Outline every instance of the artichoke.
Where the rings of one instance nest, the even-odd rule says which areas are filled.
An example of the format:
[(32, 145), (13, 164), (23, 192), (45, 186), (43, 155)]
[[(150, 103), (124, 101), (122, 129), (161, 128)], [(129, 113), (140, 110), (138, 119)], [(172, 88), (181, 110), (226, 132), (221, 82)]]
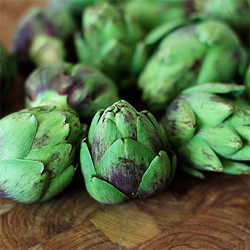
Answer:
[(117, 203), (132, 198), (146, 198), (164, 189), (173, 179), (175, 172), (176, 158), (169, 150), (166, 144), (166, 140), (156, 120), (152, 114), (146, 111), (142, 112), (138, 112), (126, 101), (121, 100), (104, 110), (98, 111), (92, 121), (89, 132), (88, 142), (86, 138), (82, 141), (80, 156), (81, 167), (85, 181), (87, 190), (93, 198), (102, 203)]
[(205, 170), (208, 171), (223, 172), (231, 174), (250, 174), (250, 106), (237, 97), (244, 91), (244, 86), (232, 84), (223, 84), (215, 83), (197, 86), (187, 89), (171, 103), (162, 121), (162, 124), (180, 160), (182, 160), (182, 169), (192, 175), (202, 178), (204, 177), (201, 171)]
[[(11, 54), (7, 52), (7, 51), (4, 47), (1, 41), (0, 42), (0, 98), (3, 98), (4, 96), (10, 88), (14, 83), (15, 79), (17, 75), (17, 67), (15, 59)], [(1, 106), (1, 102), (0, 104)]]
[(80, 125), (79, 119), (75, 112), (66, 108), (61, 108), (54, 106), (42, 106), (23, 110), (9, 115), (0, 120), (0, 196), (24, 203), (32, 203), (38, 201), (44, 201), (53, 197), (63, 190), (71, 181), (74, 175), (75, 171), (73, 164), (74, 157), (79, 145), (79, 141), (82, 131)]
[[(93, 65), (101, 70), (116, 81), (120, 86), (125, 87), (133, 83), (133, 79), (143, 66), (146, 60), (146, 51), (144, 45), (140, 40), (143, 34), (140, 28), (133, 21), (130, 17), (109, 3), (101, 3), (87, 8), (86, 8), (83, 14), (83, 31), (84, 37), (81, 38), (80, 34), (76, 35), (75, 42), (77, 53), (80, 61), (89, 65)], [(127, 80), (124, 80), (124, 76)]]
[(166, 23), (171, 22), (178, 19), (184, 20), (188, 17), (191, 12), (189, 9), (189, 4), (186, 3), (187, 0), (164, 1), (160, 0), (149, 1), (141, 0), (130, 0), (124, 2), (123, 7), (125, 11), (131, 14), (144, 30), (149, 31), (159, 25)]
[(105, 108), (112, 104), (113, 102), (118, 100), (118, 95), (116, 86), (113, 81), (97, 70), (90, 67), (79, 64), (74, 65), (67, 63), (59, 63), (57, 64), (44, 66), (37, 69), (30, 75), (26, 82), (26, 94), (27, 92), (26, 102), (28, 107), (39, 106), (53, 102), (63, 106), (68, 105), (75, 109), (81, 117), (88, 118), (92, 118), (98, 109)]
[(75, 26), (74, 22), (72, 18), (67, 12), (59, 11), (56, 12), (43, 10), (39, 8), (35, 8), (30, 10), (21, 20), (18, 27), (13, 43), (13, 51), (18, 59), (22, 62), (30, 61), (30, 60), (38, 66), (56, 63), (64, 60), (66, 54), (65, 49), (66, 45), (75, 30)]
[(249, 11), (250, 5), (250, 1), (248, 0), (195, 0), (192, 2), (194, 10), (196, 11), (199, 16), (204, 16), (219, 19), (224, 21), (228, 23), (233, 27), (239, 30), (243, 30), (247, 31), (243, 34), (245, 35), (249, 30), (250, 26)]
[[(175, 98), (181, 90), (194, 85), (202, 84), (208, 82), (230, 82), (235, 78), (237, 74), (243, 74), (246, 66), (246, 61), (247, 55), (240, 41), (234, 32), (225, 24), (221, 22), (213, 20), (199, 20), (172, 28), (172, 26), (166, 26), (168, 29), (165, 37), (152, 57), (147, 63), (139, 79), (139, 86), (143, 92), (143, 99), (148, 103), (150, 108), (154, 110), (163, 110), (169, 102)], [(147, 38), (147, 42), (149, 43), (157, 40), (156, 34), (158, 34), (155, 30)]]

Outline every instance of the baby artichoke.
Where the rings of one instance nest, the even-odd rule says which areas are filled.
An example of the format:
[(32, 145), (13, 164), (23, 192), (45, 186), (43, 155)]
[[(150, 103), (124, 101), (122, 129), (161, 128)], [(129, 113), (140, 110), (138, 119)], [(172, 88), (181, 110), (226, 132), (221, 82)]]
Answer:
[[(14, 83), (15, 79), (17, 75), (17, 67), (15, 59), (11, 54), (7, 52), (7, 51), (4, 47), (1, 41), (0, 42), (0, 98), (4, 98), (4, 96), (10, 88)], [(0, 104), (1, 106), (1, 102)]]
[[(247, 57), (246, 52), (236, 34), (225, 24), (219, 21), (211, 20), (198, 20), (184, 25), (180, 25), (174, 28), (171, 26), (166, 30), (167, 34), (152, 57), (147, 63), (139, 79), (139, 86), (143, 92), (143, 99), (148, 103), (150, 108), (154, 110), (163, 110), (169, 102), (175, 98), (182, 90), (193, 85), (202, 84), (208, 82), (231, 82), (237, 74), (243, 74), (245, 70)], [(152, 32), (147, 38), (147, 42), (151, 42), (157, 39)]]
[(53, 11), (43, 10), (39, 8), (35, 8), (30, 10), (21, 20), (18, 27), (13, 43), (13, 51), (20, 62), (25, 62), (30, 60), (34, 63), (39, 66), (44, 65), (51, 64), (62, 61), (65, 57), (66, 54), (65, 49), (66, 44), (72, 35), (75, 29), (75, 25), (73, 20), (71, 16), (66, 12), (60, 11)]
[(0, 196), (24, 203), (32, 203), (38, 201), (44, 201), (53, 197), (63, 190), (71, 181), (75, 173), (75, 169), (73, 163), (75, 153), (78, 148), (82, 131), (80, 125), (79, 119), (75, 112), (69, 109), (52, 106), (44, 106), (35, 108), (25, 109), (9, 115), (0, 120)]
[[(109, 76), (116, 81), (119, 86), (125, 87), (131, 84), (130, 76), (132, 78), (140, 71), (146, 60), (146, 53), (144, 45), (140, 40), (142, 37), (142, 32), (138, 25), (132, 20), (130, 16), (124, 13), (116, 7), (107, 2), (97, 4), (97, 5), (86, 8), (83, 14), (83, 39), (79, 34), (76, 36), (75, 43), (78, 56), (80, 61), (89, 65), (92, 65), (100, 69)], [(129, 80), (124, 81), (124, 77)]]
[(162, 121), (162, 124), (180, 160), (183, 160), (181, 168), (191, 174), (198, 177), (203, 178), (203, 175), (200, 170), (223, 172), (231, 174), (250, 174), (250, 106), (240, 99), (233, 99), (244, 91), (244, 86), (232, 84), (223, 84), (215, 83), (197, 86), (187, 89), (177, 98), (170, 105)]
[(26, 101), (28, 107), (39, 106), (53, 102), (63, 106), (69, 105), (77, 111), (81, 117), (88, 118), (92, 118), (99, 108), (106, 108), (114, 102), (118, 100), (118, 95), (116, 86), (113, 81), (97, 70), (93, 68), (79, 64), (74, 65), (67, 63), (59, 63), (57, 64), (44, 66), (36, 69), (28, 78), (25, 85), (27, 94)]
[(156, 120), (152, 114), (146, 111), (138, 112), (126, 101), (121, 100), (104, 110), (98, 111), (92, 121), (89, 132), (88, 139), (85, 138), (82, 142), (80, 156), (81, 167), (84, 177), (87, 191), (93, 198), (102, 203), (117, 203), (132, 198), (145, 198), (151, 196), (164, 189), (173, 179), (175, 172), (176, 158), (168, 149), (165, 138)]

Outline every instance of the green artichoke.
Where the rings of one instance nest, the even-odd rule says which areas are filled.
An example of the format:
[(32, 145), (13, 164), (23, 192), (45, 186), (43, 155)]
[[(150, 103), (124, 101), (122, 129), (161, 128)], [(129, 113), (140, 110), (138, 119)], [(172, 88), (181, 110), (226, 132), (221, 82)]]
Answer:
[[(163, 110), (169, 102), (175, 98), (182, 90), (193, 85), (202, 84), (208, 82), (230, 82), (235, 78), (237, 74), (243, 74), (246, 66), (247, 57), (246, 52), (236, 34), (225, 24), (221, 22), (212, 20), (198, 20), (190, 23), (175, 27), (170, 26), (166, 26), (168, 29), (165, 37), (152, 57), (147, 63), (139, 79), (139, 86), (143, 92), (143, 99), (148, 103), (150, 108), (154, 110)], [(149, 43), (157, 40), (158, 31), (148, 36), (147, 41)]]
[(193, 3), (193, 7), (198, 14), (198, 15), (203, 16), (219, 19), (224, 21), (228, 23), (238, 30), (243, 29), (246, 31), (245, 36), (248, 31), (249, 31), (250, 25), (249, 13), (250, 5), (250, 1), (248, 0), (194, 0)]
[(117, 203), (132, 198), (146, 198), (164, 189), (173, 179), (175, 172), (176, 158), (168, 149), (165, 138), (156, 120), (152, 114), (146, 111), (142, 112), (138, 112), (126, 101), (120, 100), (105, 110), (98, 111), (92, 121), (88, 137), (88, 145), (85, 138), (82, 142), (80, 157), (81, 167), (84, 177), (87, 190), (93, 198), (102, 203)]
[(79, 119), (75, 112), (69, 109), (52, 106), (43, 106), (34, 108), (26, 109), (11, 114), (0, 120), (0, 196), (24, 203), (32, 203), (38, 201), (44, 201), (53, 197), (63, 190), (71, 181), (74, 175), (75, 171), (73, 164), (74, 157), (79, 145), (79, 141), (82, 131), (80, 125)]
[[(5, 96), (7, 92), (14, 83), (15, 79), (17, 75), (17, 67), (15, 58), (9, 53), (7, 51), (4, 47), (1, 41), (0, 42), (0, 98), (4, 98), (4, 94)], [(1, 102), (0, 104), (1, 106)]]
[(200, 170), (223, 172), (231, 174), (250, 174), (250, 106), (242, 100), (235, 98), (244, 91), (244, 86), (232, 84), (223, 84), (215, 83), (197, 86), (187, 89), (177, 98), (171, 103), (162, 121), (163, 126), (182, 164), (181, 168), (192, 175), (202, 178), (204, 177)]
[(161, 24), (170, 22), (177, 19), (185, 20), (188, 16), (191, 11), (188, 7), (190, 6), (185, 2), (188, 0), (177, 0), (173, 1), (165, 0), (167, 1), (157, 0), (152, 1), (138, 0), (131, 0), (127, 1), (124, 1), (123, 9), (134, 17), (134, 18), (140, 25), (144, 30), (149, 31), (154, 28)]
[(68, 42), (73, 35), (73, 33), (75, 30), (75, 26), (74, 22), (72, 18), (67, 12), (59, 11), (51, 11), (43, 10), (39, 8), (35, 8), (28, 11), (25, 15), (20, 22), (12, 45), (14, 53), (20, 62), (25, 62), (30, 60), (38, 66), (50, 64), (57, 62), (63, 61), (66, 55), (65, 50)]
[[(146, 51), (144, 45), (140, 40), (143, 34), (140, 28), (133, 21), (130, 16), (124, 13), (114, 6), (109, 3), (101, 3), (87, 8), (86, 8), (83, 14), (83, 31), (84, 37), (82, 38), (80, 34), (76, 35), (75, 42), (77, 53), (80, 61), (89, 65), (97, 67), (117, 82), (121, 87), (125, 87), (132, 83), (133, 83), (133, 77), (141, 70), (146, 60)], [(128, 80), (124, 80), (125, 77)]]
[(118, 95), (116, 86), (113, 81), (97, 70), (93, 68), (79, 64), (74, 65), (67, 63), (59, 63), (57, 64), (44, 66), (37, 69), (30, 75), (25, 84), (27, 97), (26, 98), (27, 107), (39, 106), (53, 102), (66, 107), (68, 105), (76, 110), (82, 118), (92, 118), (99, 108), (106, 108), (114, 102), (118, 100)]

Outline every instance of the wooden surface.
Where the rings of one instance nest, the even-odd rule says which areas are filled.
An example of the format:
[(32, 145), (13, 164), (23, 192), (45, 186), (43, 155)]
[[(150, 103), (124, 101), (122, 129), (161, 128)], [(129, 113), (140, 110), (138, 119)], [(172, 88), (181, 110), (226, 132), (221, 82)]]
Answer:
[[(0, 198), (0, 249), (28, 249), (32, 250), (45, 249), (166, 249), (180, 250), (185, 249), (230, 249), (241, 250), (250, 249), (250, 189), (249, 176), (233, 176), (218, 174), (209, 174), (205, 180), (199, 180), (183, 174), (178, 175), (174, 183), (170, 189), (150, 199), (139, 201), (131, 201), (127, 203), (111, 206), (99, 204), (89, 197), (85, 190), (80, 173), (67, 190), (49, 202), (29, 205), (18, 204), (8, 200)], [(32, 4), (44, 4), (44, 1), (26, 0), (0, 0), (0, 37), (8, 47), (12, 38), (16, 23), (21, 14)], [(22, 91), (18, 91), (23, 80), (19, 80), (9, 98), (8, 112), (18, 110), (22, 105)]]

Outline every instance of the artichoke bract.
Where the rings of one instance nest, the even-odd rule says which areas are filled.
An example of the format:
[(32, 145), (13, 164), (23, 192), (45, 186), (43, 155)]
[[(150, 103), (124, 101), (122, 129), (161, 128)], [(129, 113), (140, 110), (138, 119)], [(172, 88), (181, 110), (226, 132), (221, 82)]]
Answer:
[(1, 41), (0, 42), (0, 98), (4, 98), (4, 96), (8, 91), (14, 83), (15, 79), (17, 76), (17, 66), (16, 61), (12, 54), (8, 53)]
[[(167, 104), (172, 100), (184, 89), (193, 85), (202, 84), (208, 82), (232, 82), (236, 76), (244, 74), (247, 59), (247, 55), (237, 35), (225, 24), (219, 21), (211, 20), (199, 20), (175, 27), (169, 26), (169, 30), (166, 28), (166, 36), (161, 42), (158, 48), (152, 57), (147, 63), (143, 71), (140, 76), (138, 84), (143, 93), (143, 98), (149, 105), (152, 110), (164, 110)], [(153, 32), (148, 36), (148, 42), (153, 42), (156, 38)]]
[(71, 181), (75, 172), (75, 168), (73, 165), (74, 157), (79, 145), (79, 138), (81, 138), (82, 131), (79, 119), (76, 113), (70, 109), (53, 106), (42, 106), (23, 110), (11, 114), (0, 120), (0, 196), (24, 203), (32, 203), (38, 201), (44, 201), (52, 198), (64, 189)]
[(66, 47), (68, 42), (72, 36), (75, 30), (75, 26), (74, 22), (72, 18), (67, 12), (59, 11), (51, 11), (45, 10), (38, 8), (30, 9), (21, 20), (18, 26), (12, 46), (13, 51), (16, 56), (20, 62), (24, 62), (31, 61), (36, 65), (40, 66), (42, 65), (53, 64), (53, 63), (63, 61), (66, 55)]
[(189, 10), (189, 6), (186, 2), (187, 0), (164, 1), (160, 0), (149, 1), (141, 0), (130, 0), (128, 1), (124, 1), (123, 6), (124, 10), (132, 15), (134, 18), (140, 25), (144, 30), (149, 31), (154, 28), (164, 23), (170, 22), (177, 19), (185, 20), (188, 16), (190, 11)]
[(89, 132), (88, 137), (82, 141), (80, 156), (81, 168), (85, 181), (86, 189), (93, 198), (102, 203), (118, 203), (133, 198), (146, 198), (166, 188), (167, 185), (171, 183), (175, 173), (176, 160), (175, 155), (170, 152), (165, 138), (160, 128), (158, 123), (152, 114), (146, 111), (142, 112), (138, 112), (126, 101), (121, 100), (104, 110), (98, 111), (92, 121)]
[[(132, 20), (130, 16), (123, 12), (119, 9), (109, 3), (100, 3), (93, 6), (86, 8), (83, 14), (83, 37), (79, 34), (76, 35), (75, 42), (78, 57), (81, 62), (97, 67), (113, 79), (114, 79), (119, 86), (125, 87), (134, 82), (130, 79), (137, 75), (145, 63), (146, 59), (146, 50), (144, 44), (140, 41), (142, 38), (142, 32), (138, 25)], [(125, 77), (128, 80), (124, 80)]]
[(244, 86), (232, 84), (223, 84), (215, 83), (197, 86), (184, 90), (181, 95), (174, 100), (170, 105), (162, 121), (162, 124), (182, 164), (181, 168), (192, 175), (203, 178), (202, 170), (208, 171), (223, 172), (231, 174), (250, 174), (250, 106), (237, 96), (242, 94), (244, 90)]
[(59, 105), (64, 106), (68, 105), (76, 110), (81, 117), (86, 118), (91, 118), (94, 116), (98, 109), (106, 108), (114, 102), (118, 100), (118, 93), (117, 88), (113, 81), (97, 70), (91, 67), (79, 64), (73, 65), (69, 63), (57, 63), (59, 64), (49, 65), (38, 68), (30, 75), (25, 84), (27, 97), (26, 98), (26, 105), (33, 107), (51, 103), (51, 101)]

